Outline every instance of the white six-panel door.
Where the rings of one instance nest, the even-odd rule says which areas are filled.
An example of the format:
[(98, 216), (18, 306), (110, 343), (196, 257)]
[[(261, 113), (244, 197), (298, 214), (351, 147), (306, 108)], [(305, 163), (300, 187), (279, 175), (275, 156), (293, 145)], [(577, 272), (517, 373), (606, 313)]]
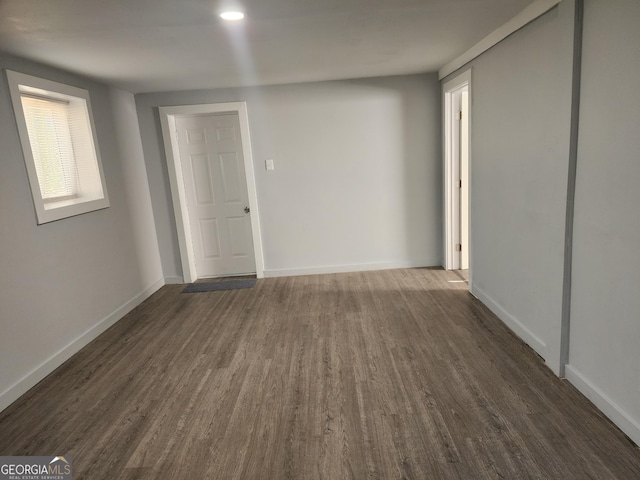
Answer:
[(234, 113), (200, 116), (176, 117), (177, 135), (185, 189), (189, 222), (198, 278), (254, 273), (256, 269), (252, 236), (246, 178), (238, 114)]

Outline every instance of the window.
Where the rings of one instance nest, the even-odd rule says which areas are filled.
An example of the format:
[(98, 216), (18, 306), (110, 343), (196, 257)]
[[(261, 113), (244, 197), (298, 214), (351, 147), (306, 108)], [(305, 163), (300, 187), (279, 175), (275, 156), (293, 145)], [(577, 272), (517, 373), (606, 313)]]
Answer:
[(93, 123), (88, 91), (82, 89), (7, 70), (7, 76), (35, 208), (38, 225), (108, 207), (109, 203)]

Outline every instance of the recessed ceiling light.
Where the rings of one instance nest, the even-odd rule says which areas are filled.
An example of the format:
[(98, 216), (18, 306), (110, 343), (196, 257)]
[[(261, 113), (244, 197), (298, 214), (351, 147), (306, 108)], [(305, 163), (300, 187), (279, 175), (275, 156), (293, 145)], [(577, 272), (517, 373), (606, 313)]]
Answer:
[(245, 16), (243, 12), (237, 11), (225, 11), (220, 14), (220, 17), (225, 20), (230, 21), (235, 21), (242, 20)]

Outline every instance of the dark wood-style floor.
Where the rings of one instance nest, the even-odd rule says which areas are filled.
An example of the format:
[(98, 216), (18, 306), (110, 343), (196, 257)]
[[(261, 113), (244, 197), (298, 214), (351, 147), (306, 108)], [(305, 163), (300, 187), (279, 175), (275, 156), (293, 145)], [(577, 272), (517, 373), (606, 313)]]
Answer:
[(264, 279), (253, 289), (181, 295), (182, 285), (166, 286), (0, 414), (0, 453), (4, 455), (73, 455), (75, 479), (412, 479), (640, 479), (640, 451), (569, 384), (555, 377), (538, 357), (471, 295), (455, 273), (426, 268), (375, 272)]

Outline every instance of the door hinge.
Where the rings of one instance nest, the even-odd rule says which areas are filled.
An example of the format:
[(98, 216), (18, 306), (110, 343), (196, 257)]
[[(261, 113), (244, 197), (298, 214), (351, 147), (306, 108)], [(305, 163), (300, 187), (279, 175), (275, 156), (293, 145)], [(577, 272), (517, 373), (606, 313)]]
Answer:
[(461, 244), (457, 244), (456, 243), (455, 250), (459, 252), (463, 249), (462, 248)]
[(458, 188), (462, 188), (462, 180), (458, 180)]
[(463, 116), (463, 112), (460, 110), (458, 113), (458, 120), (462, 120)]

